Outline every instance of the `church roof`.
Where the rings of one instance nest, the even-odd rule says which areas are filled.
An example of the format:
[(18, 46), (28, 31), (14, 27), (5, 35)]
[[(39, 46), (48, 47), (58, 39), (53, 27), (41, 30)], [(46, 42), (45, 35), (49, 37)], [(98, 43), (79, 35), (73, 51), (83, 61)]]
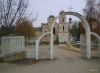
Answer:
[(55, 16), (51, 15), (50, 14), (49, 18), (55, 18)]
[(47, 23), (42, 23), (42, 25), (47, 25)]
[(41, 31), (41, 27), (35, 27), (36, 32), (37, 31)]
[(61, 15), (65, 13), (66, 12), (62, 10), (59, 14)]

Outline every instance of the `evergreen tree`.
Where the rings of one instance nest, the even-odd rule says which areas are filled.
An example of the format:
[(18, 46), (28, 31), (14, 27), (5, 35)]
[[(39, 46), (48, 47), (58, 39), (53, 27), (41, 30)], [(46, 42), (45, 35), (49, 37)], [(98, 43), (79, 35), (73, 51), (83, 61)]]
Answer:
[(75, 41), (79, 41), (80, 37), (80, 31), (77, 25), (77, 23), (75, 23), (70, 30), (70, 33), (73, 38), (74, 36), (74, 41), (77, 42)]

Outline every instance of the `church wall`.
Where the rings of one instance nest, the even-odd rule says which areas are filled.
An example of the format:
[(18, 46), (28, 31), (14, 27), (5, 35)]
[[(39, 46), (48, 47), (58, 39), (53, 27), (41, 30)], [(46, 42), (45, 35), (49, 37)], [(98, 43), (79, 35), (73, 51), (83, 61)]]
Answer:
[(42, 32), (40, 31), (36, 31), (36, 36), (34, 37), (39, 38), (42, 34)]
[(62, 23), (64, 24), (60, 23), (59, 24), (58, 35), (59, 43), (65, 43), (69, 41), (68, 38), (69, 40), (68, 35), (68, 27), (67, 23)]
[[(47, 33), (48, 32), (48, 28), (47, 24), (42, 24), (42, 34)], [(43, 37), (41, 41), (44, 42), (49, 42), (49, 35), (47, 35)]]
[[(68, 33), (68, 25), (66, 24), (59, 24), (59, 27), (58, 32), (64, 32)], [(63, 29), (64, 26), (64, 31)]]
[[(51, 31), (51, 27), (52, 23), (44, 23), (46, 24), (42, 24), (42, 34), (47, 33), (45, 32), (50, 32)], [(58, 40), (57, 39), (57, 36), (58, 26), (56, 22), (54, 28), (55, 28), (54, 41)], [(50, 42), (50, 35), (47, 35), (42, 38), (42, 42)]]
[(60, 43), (67, 43), (69, 41), (68, 38), (68, 34), (64, 33), (58, 33), (59, 38), (58, 36), (59, 42)]

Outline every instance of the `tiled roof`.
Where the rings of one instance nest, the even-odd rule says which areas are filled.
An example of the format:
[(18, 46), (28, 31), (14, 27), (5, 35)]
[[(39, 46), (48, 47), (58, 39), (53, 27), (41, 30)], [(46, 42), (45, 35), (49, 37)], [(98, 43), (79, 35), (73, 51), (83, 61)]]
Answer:
[(41, 31), (42, 30), (41, 27), (35, 27), (36, 32), (37, 31)]

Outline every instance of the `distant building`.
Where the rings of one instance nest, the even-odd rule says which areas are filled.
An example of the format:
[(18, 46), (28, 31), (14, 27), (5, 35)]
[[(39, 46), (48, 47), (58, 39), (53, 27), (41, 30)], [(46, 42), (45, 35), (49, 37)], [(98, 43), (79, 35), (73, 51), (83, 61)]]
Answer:
[[(53, 29), (54, 37), (54, 41), (58, 41), (60, 43), (66, 43), (70, 40), (68, 40), (69, 36), (68, 28), (68, 24), (66, 20), (66, 15), (64, 11), (63, 10), (58, 14), (60, 15), (59, 20), (59, 22), (55, 22), (55, 25)], [(55, 16), (51, 15), (47, 18), (47, 23), (43, 23), (42, 22), (41, 27), (36, 28), (36, 36), (38, 37), (47, 32), (50, 32), (51, 28), (51, 26), (55, 18)], [(46, 35), (46, 36), (42, 38), (42, 41), (47, 42), (51, 41), (50, 40), (50, 35)]]

